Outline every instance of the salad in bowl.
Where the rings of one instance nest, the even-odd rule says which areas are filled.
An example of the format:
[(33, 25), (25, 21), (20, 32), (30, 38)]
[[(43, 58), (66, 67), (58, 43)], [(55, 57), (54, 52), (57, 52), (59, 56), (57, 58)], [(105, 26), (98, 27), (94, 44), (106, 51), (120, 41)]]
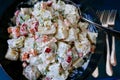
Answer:
[(80, 21), (80, 17), (78, 9), (75, 5), (70, 4), (63, 2), (65, 1), (57, 0), (59, 1), (54, 0), (50, 0), (48, 1), (40, 1), (35, 3), (34, 7), (30, 8), (20, 8), (22, 9), (16, 11), (13, 18), (12, 19), (13, 24), (14, 22), (14, 26), (10, 26), (7, 30), (10, 35), (10, 39), (7, 40), (8, 46), (8, 50), (5, 56), (6, 59), (14, 61), (20, 60), (22, 62), (23, 70), (23, 74), (27, 79), (32, 80), (42, 79), (43, 80), (66, 80), (71, 73), (73, 69), (80, 67), (85, 63), (83, 58), (88, 57), (93, 53), (95, 49), (96, 39), (98, 35), (98, 33), (94, 32), (88, 30), (88, 27), (89, 23)]

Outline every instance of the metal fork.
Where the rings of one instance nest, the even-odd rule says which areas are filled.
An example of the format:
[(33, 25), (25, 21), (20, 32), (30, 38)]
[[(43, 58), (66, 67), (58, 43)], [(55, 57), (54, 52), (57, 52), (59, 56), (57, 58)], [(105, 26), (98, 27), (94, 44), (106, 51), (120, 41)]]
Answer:
[[(108, 34), (106, 34), (106, 40), (107, 52), (106, 65), (106, 71), (107, 75), (112, 76), (113, 72), (112, 67), (110, 63), (110, 48), (109, 43)], [(104, 11), (103, 15), (104, 13), (102, 20), (102, 25), (105, 25), (103, 26), (108, 27), (108, 22), (110, 19), (109, 15), (110, 11)]]
[[(110, 11), (106, 10), (105, 10), (101, 12), (99, 11), (97, 11), (97, 14), (100, 19), (100, 20), (102, 24), (102, 26), (108, 27), (108, 22), (112, 20), (109, 19), (111, 19), (110, 15)], [(111, 64), (110, 63), (110, 48), (109, 44), (108, 35), (106, 33), (106, 40), (107, 52), (106, 65), (106, 73), (110, 76), (112, 76), (113, 73)]]
[[(115, 50), (115, 38), (116, 37), (112, 36), (112, 47), (111, 54), (110, 61), (113, 66), (116, 66), (117, 64)], [(112, 30), (115, 23), (115, 20), (117, 12), (117, 10), (111, 10), (109, 14), (108, 26), (109, 24), (111, 27)]]
[[(93, 70), (92, 76), (96, 78), (99, 76), (99, 70), (98, 65), (94, 71)], [(96, 13), (97, 15), (100, 20), (101, 23), (103, 16), (103, 15), (101, 11), (97, 11)]]

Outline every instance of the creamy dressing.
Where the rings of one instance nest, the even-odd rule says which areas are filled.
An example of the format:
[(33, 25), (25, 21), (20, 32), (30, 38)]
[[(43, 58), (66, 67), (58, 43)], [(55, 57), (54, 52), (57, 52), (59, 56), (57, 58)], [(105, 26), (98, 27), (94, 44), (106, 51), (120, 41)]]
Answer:
[(88, 23), (78, 22), (78, 21), (80, 17), (77, 8), (73, 5), (69, 4), (65, 4), (64, 2), (60, 0), (56, 1), (57, 0), (50, 0), (52, 1), (43, 2), (45, 1), (37, 2), (34, 6), (34, 8), (21, 8), (20, 10), (16, 11), (16, 13), (14, 17), (16, 18), (16, 26), (12, 26), (8, 28), (8, 32), (12, 38), (7, 41), (8, 43), (8, 51), (5, 57), (10, 60), (16, 60), (20, 59), (23, 63), (23, 74), (27, 79), (32, 80), (36, 80), (40, 77), (44, 80), (66, 80), (69, 74), (70, 74), (70, 70), (79, 67), (81, 67), (84, 62), (82, 58), (86, 56), (87, 54), (91, 52), (91, 47), (93, 42), (95, 45), (96, 41), (97, 33), (87, 31)]

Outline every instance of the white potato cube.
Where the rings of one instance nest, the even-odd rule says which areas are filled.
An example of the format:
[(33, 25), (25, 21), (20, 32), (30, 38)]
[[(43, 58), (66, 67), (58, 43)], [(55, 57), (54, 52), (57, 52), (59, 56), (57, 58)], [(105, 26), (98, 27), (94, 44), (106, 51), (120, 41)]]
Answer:
[(88, 32), (88, 37), (92, 43), (96, 43), (96, 39), (98, 35), (98, 33)]
[(67, 28), (64, 24), (63, 21), (59, 20), (58, 21), (58, 26), (57, 30), (58, 28), (56, 35), (54, 36), (58, 39), (64, 39), (68, 37), (68, 32)]
[(69, 31), (69, 35), (67, 39), (64, 41), (74, 41), (78, 39), (77, 32), (77, 30), (73, 28), (72, 27)]
[(23, 70), (23, 74), (27, 79), (32, 80), (37, 80), (40, 75), (40, 73), (37, 68), (37, 67), (29, 65)]
[(68, 50), (69, 48), (70, 50), (70, 45), (67, 44), (63, 42), (59, 42), (58, 44), (58, 48), (57, 53), (59, 56), (60, 57), (64, 58)]
[(5, 56), (6, 59), (13, 60), (17, 60), (19, 56), (19, 53), (15, 50), (11, 48), (8, 48), (7, 54)]
[(17, 39), (10, 39), (7, 41), (10, 48), (19, 48), (23, 47), (24, 43), (23, 45), (25, 38), (26, 37), (22, 36)]

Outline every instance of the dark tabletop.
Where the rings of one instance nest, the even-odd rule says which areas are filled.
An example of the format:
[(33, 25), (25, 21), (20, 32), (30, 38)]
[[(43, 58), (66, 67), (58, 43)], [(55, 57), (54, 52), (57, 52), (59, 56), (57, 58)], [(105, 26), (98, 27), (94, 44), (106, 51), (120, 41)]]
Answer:
[[(117, 18), (116, 19), (115, 28), (113, 28), (119, 31), (120, 31), (120, 10), (119, 3), (120, 5), (120, 0), (92, 0), (92, 2), (87, 3), (97, 10), (104, 10), (117, 9), (118, 11)], [(117, 66), (115, 67), (113, 67), (113, 73), (114, 73), (112, 77), (107, 76), (106, 72), (105, 71), (105, 55), (103, 55), (100, 61), (99, 66), (99, 72), (100, 74), (98, 78), (102, 80), (104, 79), (102, 78), (108, 78), (106, 80), (108, 80), (109, 77), (110, 80), (115, 80), (117, 79), (115, 78), (120, 79), (120, 53), (119, 55), (120, 51), (120, 47), (119, 49), (120, 45), (120, 40), (116, 40), (116, 50), (117, 62)], [(91, 75), (88, 79), (94, 79)]]
[[(120, 0), (82, 0), (82, 2), (87, 4), (88, 5), (89, 5), (96, 10), (104, 10), (117, 9), (118, 11), (117, 17), (114, 29), (119, 30), (120, 32), (120, 9), (119, 4), (120, 6)], [(114, 67), (113, 68), (114, 73), (112, 77), (107, 76), (106, 72), (105, 71), (105, 55), (103, 55), (100, 61), (99, 66), (99, 74), (100, 74), (98, 78), (96, 79), (99, 80), (103, 80), (104, 77), (104, 80), (109, 80), (107, 79), (111, 80), (115, 80), (119, 78), (120, 80), (120, 47), (119, 49), (120, 45), (120, 40), (117, 40), (116, 38), (116, 51), (117, 61), (117, 65), (118, 66)], [(0, 17), (1, 17), (3, 12), (7, 7), (10, 3), (12, 3), (13, 0), (0, 0)], [(2, 70), (0, 67), (0, 80), (4, 80), (8, 80), (8, 78), (6, 79), (5, 76), (7, 75), (2, 75), (3, 73), (2, 74)], [(93, 80), (95, 79), (91, 76), (87, 79), (89, 80)]]

